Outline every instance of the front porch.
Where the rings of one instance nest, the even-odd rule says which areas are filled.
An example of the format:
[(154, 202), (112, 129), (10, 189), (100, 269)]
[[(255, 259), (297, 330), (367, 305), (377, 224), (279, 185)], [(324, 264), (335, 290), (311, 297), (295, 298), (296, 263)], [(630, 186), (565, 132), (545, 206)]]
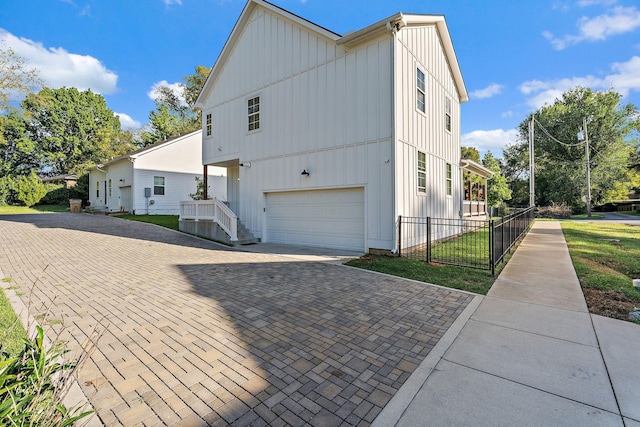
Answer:
[(234, 246), (258, 243), (259, 239), (255, 238), (252, 233), (243, 226), (233, 211), (223, 202), (215, 198), (210, 200), (202, 200), (180, 201), (179, 231), (191, 234)]

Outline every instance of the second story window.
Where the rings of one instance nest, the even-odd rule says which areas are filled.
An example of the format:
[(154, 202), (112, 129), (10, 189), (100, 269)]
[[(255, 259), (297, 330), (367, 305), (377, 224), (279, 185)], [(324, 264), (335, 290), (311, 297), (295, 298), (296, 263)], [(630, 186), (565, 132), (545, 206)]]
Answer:
[(211, 136), (212, 134), (212, 115), (213, 114), (209, 113), (207, 114), (206, 115), (206, 136)]
[(445, 102), (445, 127), (447, 131), (451, 131), (451, 99), (448, 97), (446, 97)]
[(260, 128), (260, 96), (248, 99), (248, 131), (252, 131), (256, 130)]
[(426, 98), (425, 79), (425, 75), (418, 67), (416, 70), (416, 90), (417, 102), (416, 106), (419, 111), (425, 112)]

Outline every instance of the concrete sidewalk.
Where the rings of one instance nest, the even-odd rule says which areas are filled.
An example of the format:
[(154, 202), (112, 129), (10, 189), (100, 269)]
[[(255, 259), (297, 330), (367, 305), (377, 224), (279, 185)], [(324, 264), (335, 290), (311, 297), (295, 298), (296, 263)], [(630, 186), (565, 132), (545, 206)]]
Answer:
[(640, 426), (640, 372), (636, 360), (640, 350), (640, 326), (630, 323), (589, 314), (559, 223), (555, 222), (537, 222), (517, 250), (486, 297), (477, 297), (376, 419), (374, 426), (465, 426), (502, 426), (525, 425), (548, 426)]

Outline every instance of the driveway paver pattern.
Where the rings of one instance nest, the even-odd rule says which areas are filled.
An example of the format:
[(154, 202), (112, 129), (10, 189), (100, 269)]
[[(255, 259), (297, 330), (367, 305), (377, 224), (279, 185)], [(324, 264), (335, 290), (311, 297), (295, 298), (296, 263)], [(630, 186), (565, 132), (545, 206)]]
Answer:
[(474, 295), (338, 265), (304, 261), (272, 255), (243, 252), (152, 225), (109, 217), (62, 213), (58, 214), (0, 216), (0, 270), (21, 293), (33, 317), (46, 311), (46, 333), (68, 341), (71, 349), (78, 351), (94, 329), (106, 330), (77, 376), (80, 384), (105, 426), (299, 425), (328, 426), (369, 425), (472, 299)]

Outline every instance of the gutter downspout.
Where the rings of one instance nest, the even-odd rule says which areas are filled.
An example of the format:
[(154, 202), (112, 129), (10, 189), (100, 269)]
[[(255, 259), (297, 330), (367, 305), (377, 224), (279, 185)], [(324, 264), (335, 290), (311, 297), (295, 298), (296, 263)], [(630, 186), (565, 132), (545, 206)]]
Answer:
[[(392, 101), (391, 122), (391, 165), (392, 169), (391, 184), (391, 195), (393, 202), (393, 224), (395, 224), (393, 234), (394, 238), (393, 240), (394, 244), (391, 253), (396, 254), (398, 250), (398, 242), (399, 240), (397, 218), (398, 218), (398, 203), (396, 197), (396, 187), (397, 183), (396, 174), (396, 151), (397, 147), (396, 134), (396, 114), (397, 106), (396, 91), (395, 72), (396, 54), (395, 50), (396, 40), (396, 35), (401, 25), (399, 22), (393, 23), (391, 21), (387, 23), (387, 28), (391, 34), (390, 40), (391, 56), (391, 80), (390, 85)], [(402, 18), (400, 22), (405, 22)]]

